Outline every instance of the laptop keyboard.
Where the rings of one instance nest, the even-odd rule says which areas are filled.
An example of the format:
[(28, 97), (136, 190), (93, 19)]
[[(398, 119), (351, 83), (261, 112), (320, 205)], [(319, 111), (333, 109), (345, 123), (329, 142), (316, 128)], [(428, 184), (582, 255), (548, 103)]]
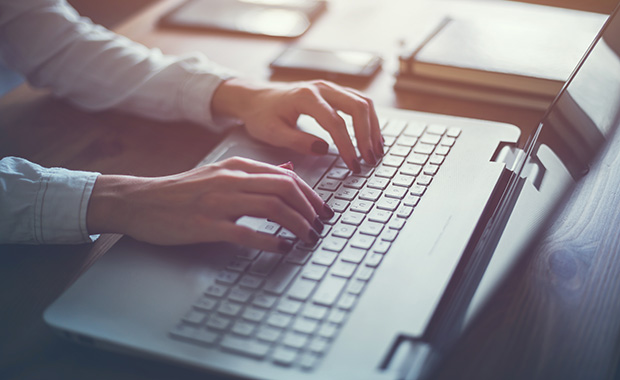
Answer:
[(337, 159), (314, 188), (336, 213), (326, 224), (318, 244), (309, 245), (297, 240), (294, 235), (274, 222), (264, 220), (257, 230), (295, 241), (294, 248), (287, 254), (247, 249), (232, 259), (229, 264), (170, 332), (171, 337), (193, 344), (219, 348), (225, 351), (310, 371), (328, 350), (374, 273), (429, 186), (460, 134), (460, 128), (396, 120), (381, 122), (387, 153), (376, 166), (362, 165), (362, 173), (352, 174), (341, 159)]

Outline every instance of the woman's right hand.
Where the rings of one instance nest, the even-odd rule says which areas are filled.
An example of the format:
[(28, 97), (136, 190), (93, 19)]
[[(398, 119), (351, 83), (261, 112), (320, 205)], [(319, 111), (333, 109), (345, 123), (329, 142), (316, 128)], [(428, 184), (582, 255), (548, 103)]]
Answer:
[(232, 158), (217, 163), (200, 167), (175, 175), (152, 178), (106, 175), (99, 176), (95, 184), (90, 201), (87, 216), (88, 229), (90, 234), (111, 232), (126, 234), (138, 240), (161, 245), (186, 244), (204, 242), (226, 241), (258, 249), (276, 252), (285, 252), (292, 248), (290, 241), (256, 231), (235, 223), (241, 216), (251, 216), (265, 218), (276, 222), (309, 244), (316, 242), (323, 227), (321, 219), (333, 217), (333, 212), (311, 188), (286, 165), (276, 166), (241, 158)]

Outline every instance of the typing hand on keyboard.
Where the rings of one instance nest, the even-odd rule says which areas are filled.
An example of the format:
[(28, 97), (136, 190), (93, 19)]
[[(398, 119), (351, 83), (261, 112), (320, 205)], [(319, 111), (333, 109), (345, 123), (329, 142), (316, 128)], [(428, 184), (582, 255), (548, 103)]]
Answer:
[(377, 116), (372, 101), (354, 90), (344, 88), (332, 83), (323, 81), (302, 82), (290, 84), (281, 84), (270, 83), (258, 84), (235, 78), (225, 81), (218, 89), (214, 95), (212, 103), (212, 109), (215, 115), (236, 118), (242, 121), (250, 135), (257, 139), (276, 146), (289, 148), (305, 154), (327, 154), (329, 146), (325, 141), (314, 135), (300, 131), (297, 127), (297, 121), (301, 115), (308, 115), (315, 119), (330, 135), (348, 168), (355, 173), (361, 172), (361, 165), (344, 120), (337, 112), (342, 111), (351, 117), (358, 148), (362, 158), (373, 166), (379, 158), (383, 156), (383, 141)]

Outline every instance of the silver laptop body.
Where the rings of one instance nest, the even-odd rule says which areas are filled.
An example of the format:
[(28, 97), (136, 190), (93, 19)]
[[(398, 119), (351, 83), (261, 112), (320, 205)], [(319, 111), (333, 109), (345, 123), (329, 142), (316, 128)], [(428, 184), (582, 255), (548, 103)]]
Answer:
[[(358, 212), (368, 219), (372, 210), (390, 211), (379, 233), (359, 231), (340, 248), (326, 242), (343, 223), (337, 220), (318, 246), (294, 250), (288, 255), (257, 252), (222, 243), (172, 247), (152, 246), (124, 237), (87, 271), (45, 311), (44, 320), (65, 338), (96, 347), (170, 361), (236, 377), (268, 379), (329, 379), (416, 378), (455, 337), (538, 231), (564, 194), (586, 170), (589, 163), (618, 123), (618, 101), (612, 100), (620, 87), (619, 22), (616, 11), (603, 29), (604, 36), (595, 43), (545, 117), (538, 130), (517, 148), (521, 132), (517, 127), (499, 123), (393, 109), (378, 109), (390, 146), (382, 165), (366, 169), (358, 179), (328, 177), (340, 173), (338, 156), (305, 157), (257, 143), (240, 131), (232, 133), (204, 159), (203, 164), (239, 155), (277, 164), (292, 160), (298, 173), (328, 199), (346, 187), (356, 194), (341, 213)], [(378, 208), (378, 201), (365, 206), (355, 202), (383, 164), (391, 163), (397, 174), (411, 170), (419, 141), (434, 145), (427, 160), (442, 153), (428, 173), (426, 160), (402, 197), (392, 211)], [(282, 233), (267, 221), (245, 220), (266, 233)], [(302, 118), (301, 127), (325, 136), (312, 119)], [(612, 83), (595, 93), (588, 93), (588, 83)], [(424, 179), (423, 195), (417, 186), (419, 177)], [(610, 70), (592, 70), (602, 64)]]

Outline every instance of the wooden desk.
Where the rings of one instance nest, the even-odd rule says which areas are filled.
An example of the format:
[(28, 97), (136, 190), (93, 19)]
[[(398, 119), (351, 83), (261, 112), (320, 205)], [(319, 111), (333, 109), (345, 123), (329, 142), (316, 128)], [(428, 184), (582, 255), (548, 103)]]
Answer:
[[(617, 204), (620, 176), (617, 141), (601, 168), (602, 174), (591, 176), (581, 189), (582, 195), (597, 194), (591, 201), (577, 196), (562, 220), (549, 233), (549, 241), (520, 264), (482, 319), (472, 326), (436, 375), (440, 378), (505, 378), (604, 378), (612, 374), (618, 355), (619, 278), (620, 268)], [(46, 93), (23, 86), (0, 100), (0, 154), (22, 156), (46, 166), (140, 175), (163, 175), (192, 168), (220, 138), (187, 123), (160, 123), (112, 112), (88, 114), (49, 97)], [(0, 246), (0, 378), (104, 379), (113, 378), (141, 379), (204, 378), (203, 373), (167, 364), (80, 347), (54, 337), (41, 320), (42, 311), (86, 268), (113, 244), (117, 236), (104, 236), (93, 245), (41, 247), (31, 246)], [(347, 83), (370, 94), (379, 106), (392, 106), (509, 122), (520, 126), (526, 133), (537, 124), (542, 113), (396, 92), (392, 88), (397, 53), (403, 39), (421, 38), (446, 11), (476, 12), (449, 1), (363, 0), (333, 0), (329, 9), (300, 41), (307, 45), (354, 48), (377, 51), (387, 60), (383, 70), (370, 84)], [(214, 33), (204, 33), (158, 29), (155, 24), (159, 16), (181, 0), (161, 0), (119, 27), (117, 31), (143, 43), (176, 54), (200, 49), (215, 60), (254, 78), (269, 79), (268, 63), (288, 42), (283, 40)]]

